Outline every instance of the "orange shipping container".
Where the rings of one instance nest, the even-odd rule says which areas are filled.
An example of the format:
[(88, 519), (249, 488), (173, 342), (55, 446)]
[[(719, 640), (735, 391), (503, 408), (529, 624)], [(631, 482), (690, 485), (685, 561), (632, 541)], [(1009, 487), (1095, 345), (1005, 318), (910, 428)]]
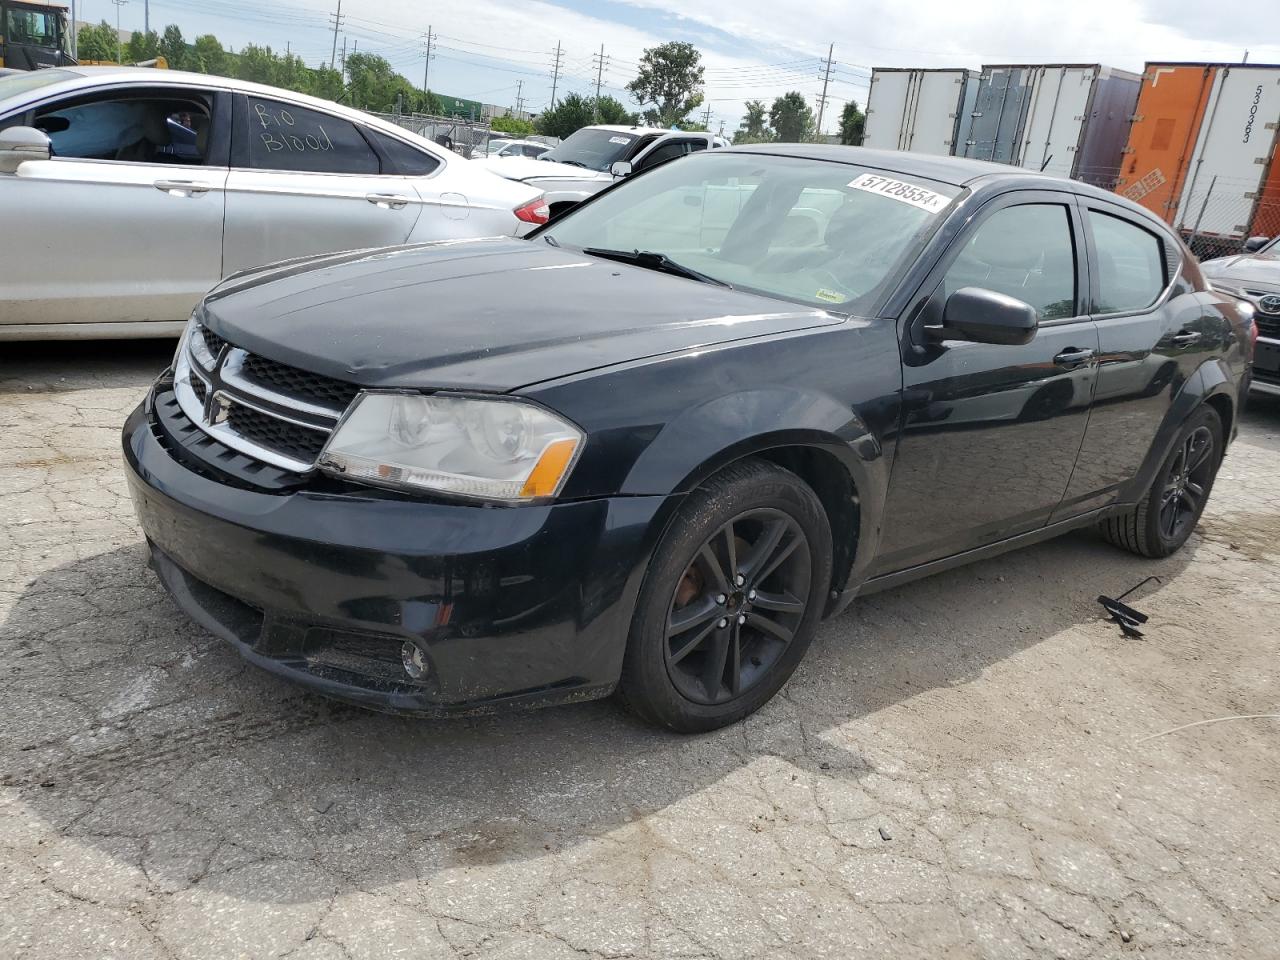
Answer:
[(1274, 237), (1280, 234), (1280, 143), (1276, 143), (1270, 160), (1269, 173), (1250, 231), (1250, 236), (1259, 236)]
[(1145, 70), (1116, 191), (1140, 204), (1169, 223), (1173, 224), (1191, 159), (1218, 68), (1211, 65), (1195, 65), (1149, 63)]

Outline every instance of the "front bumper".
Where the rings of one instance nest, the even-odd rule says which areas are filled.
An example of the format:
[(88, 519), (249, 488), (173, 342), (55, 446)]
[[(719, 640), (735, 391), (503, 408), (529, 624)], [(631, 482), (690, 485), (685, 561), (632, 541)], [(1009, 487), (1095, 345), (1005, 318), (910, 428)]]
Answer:
[[(260, 667), (325, 694), (380, 710), (445, 715), (487, 712), (502, 706), (540, 706), (607, 695), (617, 682), (638, 587), (655, 539), (674, 503), (664, 497), (623, 497), (557, 504), (499, 508), (432, 502), (370, 489), (259, 489), (174, 456), (176, 442), (156, 413), (157, 394), (164, 400), (167, 387), (162, 380), (125, 424), (122, 441), (131, 495), (159, 577), (183, 611)], [(427, 655), (430, 671), (419, 683), (409, 679), (400, 661), (404, 641), (415, 641)]]
[(1260, 335), (1256, 343), (1250, 387), (1252, 392), (1280, 397), (1280, 340)]

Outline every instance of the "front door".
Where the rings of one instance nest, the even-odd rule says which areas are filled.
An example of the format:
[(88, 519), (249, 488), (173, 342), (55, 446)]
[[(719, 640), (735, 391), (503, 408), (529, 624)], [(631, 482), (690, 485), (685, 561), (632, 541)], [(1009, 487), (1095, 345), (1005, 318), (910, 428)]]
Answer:
[(1032, 342), (1018, 347), (951, 340), (913, 345), (904, 337), (903, 419), (890, 481), (880, 551), (874, 574), (887, 573), (958, 553), (1043, 526), (1064, 496), (1086, 427), (1094, 385), (1098, 334), (1085, 306), (1086, 276), (1078, 213), (1070, 196), (1050, 191), (1016, 193), (990, 202), (978, 215), (977, 222), (959, 237), (928, 284), (937, 284), (927, 307), (938, 318), (947, 295), (963, 287), (985, 288), (1024, 300), (1038, 311), (1040, 327)]
[(6, 280), (0, 288), (0, 323), (19, 324), (162, 321), (182, 322), (221, 274), (224, 185), (228, 174), (225, 157), (218, 157), (216, 94), (210, 92), (128, 88), (47, 103), (16, 119), (45, 131), (51, 139), (52, 159), (24, 162), (15, 174), (0, 176), (0, 259)]
[[(281, 101), (252, 96), (239, 98), (232, 168), (227, 184), (224, 272), (228, 274), (255, 266), (300, 256), (405, 243), (412, 232), (424, 204), (410, 177), (382, 173), (383, 161), (356, 124), (345, 118)], [(453, 200), (465, 211), (466, 197), (442, 198), (445, 204)]]

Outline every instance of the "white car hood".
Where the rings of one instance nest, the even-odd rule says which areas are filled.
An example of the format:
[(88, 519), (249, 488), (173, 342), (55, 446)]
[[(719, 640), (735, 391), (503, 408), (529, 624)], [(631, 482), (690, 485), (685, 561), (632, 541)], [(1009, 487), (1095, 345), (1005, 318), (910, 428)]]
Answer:
[(613, 178), (610, 174), (572, 165), (524, 157), (494, 157), (479, 159), (473, 162), (507, 179), (520, 181), (554, 179), (561, 179), (582, 181), (597, 180), (612, 182)]

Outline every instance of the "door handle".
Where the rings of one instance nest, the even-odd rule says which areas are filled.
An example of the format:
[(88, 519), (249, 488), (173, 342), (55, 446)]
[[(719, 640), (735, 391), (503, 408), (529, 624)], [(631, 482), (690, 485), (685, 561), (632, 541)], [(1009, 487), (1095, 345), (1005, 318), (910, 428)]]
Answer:
[(1095, 355), (1095, 351), (1091, 349), (1083, 349), (1069, 348), (1056, 355), (1053, 359), (1055, 365), (1068, 369), (1075, 369), (1088, 363)]
[(398, 210), (403, 208), (410, 202), (410, 198), (401, 195), (389, 194), (371, 193), (366, 195), (366, 200), (380, 208)]
[(159, 190), (175, 196), (188, 197), (201, 195), (208, 192), (210, 188), (208, 184), (200, 182), (172, 180), (159, 180), (154, 182), (154, 187)]
[(1191, 331), (1186, 331), (1172, 336), (1172, 343), (1177, 347), (1188, 346), (1197, 343), (1202, 337), (1202, 333)]

